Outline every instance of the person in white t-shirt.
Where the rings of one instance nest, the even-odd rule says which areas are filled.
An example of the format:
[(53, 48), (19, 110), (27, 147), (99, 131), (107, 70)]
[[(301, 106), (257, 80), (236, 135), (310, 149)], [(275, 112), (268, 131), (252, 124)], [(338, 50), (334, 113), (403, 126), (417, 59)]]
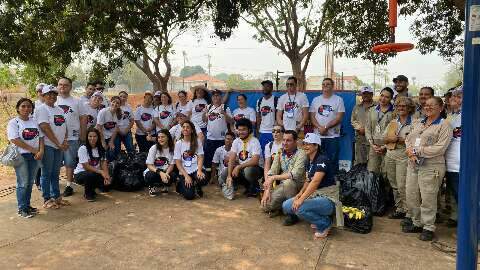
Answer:
[[(84, 104), (89, 103), (90, 99), (95, 92), (96, 92), (95, 87), (95, 83), (93, 82), (88, 82), (85, 88), (85, 94), (80, 97), (80, 100), (82, 104)], [(103, 103), (103, 93), (102, 95), (102, 105)], [(101, 93), (103, 92), (97, 91)]]
[[(84, 104), (85, 108), (85, 112), (87, 120), (87, 129), (91, 127), (95, 127), (96, 125), (99, 109), (100, 111), (100, 105), (102, 104), (103, 100), (103, 95), (99, 92), (95, 92), (87, 103)], [(86, 137), (81, 140), (86, 141)]]
[(233, 198), (233, 189), (225, 189), (226, 185), (224, 185), (225, 180), (227, 177), (228, 171), (229, 151), (231, 150), (232, 144), (235, 138), (235, 133), (228, 131), (225, 137), (224, 145), (216, 149), (213, 158), (212, 165), (212, 169), (211, 182), (217, 180), (217, 181), (223, 192), (225, 197), (231, 199)]
[(7, 127), (7, 136), (9, 141), (16, 146), (22, 157), (22, 162), (14, 167), (16, 175), (16, 189), (18, 209), (18, 216), (25, 218), (29, 218), (38, 213), (38, 209), (32, 207), (30, 203), (32, 188), (37, 172), (41, 165), (40, 161), (44, 153), (44, 139), (36, 121), (31, 116), (34, 105), (30, 99), (25, 98), (21, 98), (16, 105), (18, 116), (9, 121)]
[(247, 106), (247, 96), (244, 94), (239, 94), (237, 97), (237, 102), (238, 108), (236, 108), (233, 112), (233, 118), (235, 122), (236, 122), (241, 119), (247, 119), (251, 121), (252, 125), (255, 129), (256, 123), (256, 113), (254, 109), (250, 107)]
[(276, 113), (278, 102), (278, 97), (272, 95), (273, 89), (273, 84), (271, 80), (266, 80), (261, 83), (263, 91), (263, 95), (256, 103), (256, 114), (257, 131), (262, 150), (265, 149), (265, 145), (273, 140), (272, 130), (274, 125), (276, 124)]
[(212, 104), (208, 105), (206, 110), (204, 111), (203, 120), (207, 122), (207, 138), (204, 146), (205, 160), (204, 165), (207, 171), (210, 171), (213, 157), (216, 149), (224, 144), (225, 135), (228, 130), (228, 126), (232, 121), (232, 115), (229, 108), (224, 104), (222, 102), (222, 92), (218, 90), (214, 90), (212, 93)]
[[(182, 126), (184, 122), (188, 121), (188, 119), (186, 115), (182, 112), (177, 112), (176, 115), (176, 121), (178, 124), (172, 127), (169, 131), (171, 135), (175, 142), (181, 139), (182, 133)], [(204, 140), (204, 136), (202, 131), (198, 126), (194, 124), (195, 126), (195, 131), (197, 134), (198, 139), (203, 142)]]
[(278, 102), (276, 115), (277, 114), (276, 120), (278, 124), (283, 126), (285, 130), (293, 130), (299, 132), (303, 131), (303, 127), (308, 119), (308, 111), (309, 103), (306, 95), (302, 92), (297, 92), (297, 79), (292, 76), (288, 78), (286, 83), (287, 89), (287, 93), (281, 96)]
[(173, 105), (172, 104), (172, 99), (170, 95), (166, 92), (162, 92), (160, 95), (161, 104), (156, 107), (156, 117), (154, 118), (156, 122), (156, 130), (158, 131), (162, 129), (166, 129), (168, 130), (172, 127), (174, 126), (175, 114), (175, 110)]
[(283, 127), (279, 125), (274, 125), (273, 129), (272, 130), (273, 137), (273, 141), (269, 142), (265, 147), (263, 152), (264, 154), (264, 161), (265, 159), (264, 168), (264, 179), (267, 179), (268, 172), (270, 169), (275, 156), (282, 148), (283, 135), (285, 131)]
[[(115, 142), (115, 149), (120, 151), (121, 147), (122, 142), (123, 143), (128, 154), (134, 152), (133, 141), (131, 130), (134, 124), (134, 120), (133, 111), (131, 107), (128, 103), (128, 93), (125, 91), (119, 91), (119, 95), (121, 102), (121, 109), (123, 114), (122, 119), (119, 120), (118, 125), (119, 130)], [(117, 156), (120, 153), (116, 153)]]
[(208, 184), (203, 168), (204, 156), (203, 147), (201, 142), (196, 136), (194, 124), (190, 121), (186, 121), (182, 126), (182, 136), (180, 140), (175, 143), (174, 158), (176, 166), (179, 172), (178, 180), (176, 188), (177, 192), (183, 196), (186, 200), (193, 200), (196, 195), (203, 197), (202, 187)]
[(175, 165), (173, 158), (174, 148), (174, 142), (168, 130), (163, 129), (158, 132), (156, 144), (152, 146), (149, 150), (146, 161), (147, 168), (144, 173), (145, 182), (149, 190), (149, 195), (153, 197), (157, 196), (158, 189), (159, 187), (162, 193), (168, 193), (168, 188), (177, 177), (174, 171)]
[(155, 115), (155, 111), (152, 105), (153, 99), (153, 95), (149, 92), (145, 92), (144, 97), (143, 104), (137, 107), (134, 116), (136, 127), (136, 131), (135, 138), (140, 152), (147, 153), (151, 146), (155, 145), (155, 141), (148, 140), (149, 138), (154, 137), (156, 133), (154, 119)]
[(343, 100), (340, 96), (334, 94), (334, 81), (330, 78), (325, 78), (322, 83), (322, 94), (314, 99), (310, 107), (310, 119), (315, 129), (315, 133), (319, 135), (322, 141), (321, 148), (331, 160), (334, 168), (338, 168), (340, 146), (340, 139), (341, 123), (345, 114), (345, 108)]
[(192, 101), (191, 114), (190, 119), (193, 123), (201, 128), (205, 136), (207, 135), (207, 122), (203, 120), (203, 115), (208, 105), (211, 101), (206, 88), (201, 86), (199, 86), (194, 88), (194, 92)]
[(247, 119), (241, 119), (236, 123), (236, 127), (239, 137), (234, 140), (229, 156), (228, 173), (225, 183), (228, 188), (233, 188), (234, 181), (245, 186), (246, 189), (245, 194), (249, 197), (256, 197), (259, 190), (259, 181), (262, 177), (262, 169), (259, 165), (260, 161), (261, 150), (259, 140), (253, 136), (253, 128), (251, 122)]
[(158, 106), (160, 106), (162, 102), (161, 101), (161, 96), (162, 92), (160, 91), (156, 91), (153, 96), (153, 107), (156, 111), (158, 108)]
[(101, 108), (105, 108), (110, 106), (110, 103), (108, 99), (105, 95), (104, 93), (105, 89), (105, 85), (103, 81), (99, 80), (94, 82), (93, 82), (95, 86), (95, 90), (101, 92), (103, 96), (103, 104), (102, 102)]
[(44, 154), (42, 158), (42, 167), (40, 180), (42, 191), (42, 195), (44, 199), (44, 208), (54, 208), (56, 209), (62, 206), (70, 204), (61, 198), (59, 187), (59, 176), (63, 158), (63, 153), (68, 150), (67, 129), (66, 117), (63, 109), (55, 105), (58, 93), (56, 88), (51, 85), (47, 85), (42, 89), (42, 93), (45, 103), (35, 110), (34, 116), (42, 132), (45, 136), (45, 147)]
[(187, 119), (189, 119), (192, 112), (192, 102), (190, 101), (188, 101), (187, 92), (182, 90), (183, 91), (179, 91), (177, 95), (178, 97), (178, 101), (175, 105), (175, 110), (177, 113), (180, 112), (187, 116)]
[(63, 109), (65, 114), (68, 136), (68, 143), (69, 147), (67, 151), (64, 152), (64, 160), (67, 182), (63, 195), (65, 197), (71, 196), (73, 193), (73, 189), (70, 184), (73, 180), (73, 171), (77, 164), (78, 149), (80, 145), (80, 141), (86, 137), (87, 116), (85, 110), (86, 107), (78, 98), (71, 96), (72, 84), (72, 79), (65, 77), (63, 77), (58, 80), (57, 88), (59, 94), (57, 98), (56, 105)]
[(77, 184), (84, 185), (84, 197), (87, 201), (92, 202), (96, 199), (96, 194), (95, 189), (99, 188), (103, 193), (111, 183), (111, 178), (109, 174), (108, 166), (106, 158), (106, 152), (102, 145), (100, 132), (95, 127), (90, 127), (87, 131), (87, 142), (79, 148), (78, 153), (79, 161), (74, 171), (74, 179)]
[[(43, 100), (42, 91), (43, 87), (47, 84), (43, 83), (38, 83), (40, 84), (37, 84), (35, 89), (37, 97), (37, 101), (36, 99), (34, 103), (35, 108), (37, 108), (41, 105), (43, 104)], [(32, 112), (33, 114), (33, 109)]]
[(100, 131), (101, 137), (101, 141), (104, 146), (106, 150), (106, 156), (108, 161), (112, 161), (116, 158), (116, 154), (120, 153), (120, 149), (115, 149), (115, 140), (118, 133), (119, 132), (118, 123), (123, 117), (123, 113), (121, 110), (121, 99), (117, 96), (113, 96), (111, 99), (111, 103), (110, 107), (105, 108), (100, 111), (98, 115), (96, 129)]

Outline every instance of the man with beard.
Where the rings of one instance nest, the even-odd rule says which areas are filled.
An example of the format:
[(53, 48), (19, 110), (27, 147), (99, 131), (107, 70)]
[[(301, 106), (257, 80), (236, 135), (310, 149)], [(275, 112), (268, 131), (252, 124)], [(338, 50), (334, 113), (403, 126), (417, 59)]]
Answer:
[(257, 102), (256, 107), (256, 112), (257, 134), (259, 134), (259, 139), (262, 151), (264, 149), (266, 144), (273, 141), (272, 130), (276, 120), (276, 109), (278, 101), (278, 97), (272, 95), (273, 89), (273, 82), (269, 80), (266, 80), (261, 83), (262, 87), (263, 95)]
[(394, 87), (395, 92), (394, 99), (398, 96), (403, 96), (408, 97), (412, 96), (408, 93), (408, 89), (409, 81), (407, 77), (403, 75), (398, 75), (397, 77), (393, 79)]
[(423, 87), (420, 89), (418, 101), (419, 101), (419, 103), (413, 116), (413, 117), (417, 119), (421, 119), (425, 118), (425, 113), (424, 108), (427, 100), (433, 97), (434, 95), (434, 89), (431, 87), (426, 86), (428, 87)]

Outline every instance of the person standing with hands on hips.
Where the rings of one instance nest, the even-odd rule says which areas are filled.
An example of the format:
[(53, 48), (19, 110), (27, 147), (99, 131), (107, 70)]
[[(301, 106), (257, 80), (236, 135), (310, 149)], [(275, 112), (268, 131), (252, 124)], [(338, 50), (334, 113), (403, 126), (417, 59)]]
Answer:
[(286, 83), (287, 89), (287, 93), (281, 96), (278, 102), (276, 115), (277, 114), (276, 120), (279, 125), (283, 126), (285, 130), (292, 130), (298, 133), (302, 132), (305, 124), (308, 119), (308, 111), (309, 103), (307, 97), (304, 93), (297, 91), (297, 79), (292, 76), (288, 78)]

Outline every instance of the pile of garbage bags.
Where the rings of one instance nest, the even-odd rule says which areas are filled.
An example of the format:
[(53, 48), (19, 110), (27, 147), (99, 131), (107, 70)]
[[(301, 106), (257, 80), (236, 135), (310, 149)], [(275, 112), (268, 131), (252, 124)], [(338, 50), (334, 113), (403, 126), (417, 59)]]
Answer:
[(147, 168), (145, 162), (147, 155), (146, 153), (128, 153), (122, 152), (117, 159), (109, 163), (109, 171), (112, 178), (112, 188), (121, 191), (131, 192), (141, 190), (145, 185), (143, 173)]

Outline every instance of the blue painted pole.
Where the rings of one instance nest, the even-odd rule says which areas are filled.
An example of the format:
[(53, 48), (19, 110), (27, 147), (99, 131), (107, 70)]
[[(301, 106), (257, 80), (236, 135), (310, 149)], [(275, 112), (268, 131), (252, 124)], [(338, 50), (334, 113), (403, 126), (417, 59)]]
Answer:
[(480, 142), (480, 0), (466, 0), (466, 22), (464, 51), (464, 89), (462, 115), (462, 132), (461, 153), (458, 213), (457, 264), (457, 270), (473, 270), (477, 269), (478, 228), (479, 218), (479, 192), (480, 168), (479, 164)]

